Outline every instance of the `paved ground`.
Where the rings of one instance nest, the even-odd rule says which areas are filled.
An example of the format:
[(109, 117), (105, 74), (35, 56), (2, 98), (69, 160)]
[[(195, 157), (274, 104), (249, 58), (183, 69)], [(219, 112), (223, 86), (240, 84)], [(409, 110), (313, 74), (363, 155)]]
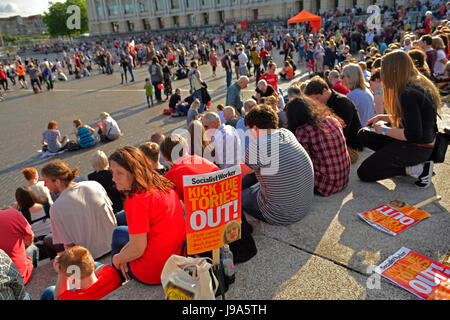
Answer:
[[(259, 253), (248, 262), (236, 266), (236, 283), (231, 286), (226, 299), (333, 299), (402, 300), (417, 299), (413, 295), (382, 279), (377, 289), (369, 289), (367, 285), (373, 279), (367, 268), (379, 264), (404, 245), (440, 262), (450, 249), (450, 195), (448, 182), (450, 163), (449, 156), (445, 163), (436, 165), (432, 186), (426, 190), (418, 190), (409, 178), (386, 179), (377, 183), (363, 183), (356, 177), (356, 170), (362, 160), (371, 153), (366, 150), (359, 161), (352, 166), (350, 185), (341, 192), (330, 197), (316, 197), (312, 210), (302, 221), (287, 227), (276, 227), (250, 220), (255, 228), (254, 234)], [(124, 133), (122, 138), (111, 143), (98, 145), (90, 149), (59, 155), (72, 166), (79, 166), (81, 176), (85, 177), (91, 172), (90, 159), (95, 150), (101, 149), (107, 154), (123, 145), (136, 145), (148, 139), (153, 132), (160, 131), (166, 134), (177, 128), (186, 126), (186, 118), (172, 118), (161, 114), (167, 103), (148, 110), (143, 88), (146, 69), (136, 69), (136, 83), (120, 86), (120, 73), (115, 73), (111, 76), (95, 75), (90, 78), (56, 83), (55, 90), (35, 95), (29, 90), (15, 90), (9, 93), (7, 101), (0, 103), (0, 183), (3, 189), (0, 195), (0, 206), (8, 206), (14, 199), (14, 190), (25, 182), (20, 172), (22, 168), (29, 166), (41, 168), (50, 158), (42, 159), (37, 151), (40, 147), (40, 137), (49, 120), (55, 120), (59, 122), (61, 132), (73, 139), (72, 121), (79, 118), (86, 123), (93, 125), (101, 111), (109, 112), (118, 122)], [(432, 215), (409, 230), (395, 237), (390, 236), (374, 229), (362, 222), (357, 213), (371, 209), (392, 199), (398, 199), (414, 204), (430, 197), (437, 193), (442, 196), (442, 201), (427, 205), (424, 209)], [(129, 283), (110, 295), (106, 299), (164, 299), (160, 286), (145, 288), (135, 283)], [(26, 287), (34, 299), (38, 299), (45, 287), (54, 283), (56, 276), (50, 265), (43, 263), (34, 275), (32, 280)], [(225, 75), (221, 66), (217, 78), (212, 78), (209, 66), (200, 66), (203, 76), (208, 83), (214, 106), (225, 101)], [(181, 87), (185, 98), (189, 87), (186, 80), (173, 82), (173, 88)], [(450, 110), (444, 105), (442, 123), (450, 126)], [(245, 93), (245, 99), (253, 95), (254, 83), (253, 79)]]

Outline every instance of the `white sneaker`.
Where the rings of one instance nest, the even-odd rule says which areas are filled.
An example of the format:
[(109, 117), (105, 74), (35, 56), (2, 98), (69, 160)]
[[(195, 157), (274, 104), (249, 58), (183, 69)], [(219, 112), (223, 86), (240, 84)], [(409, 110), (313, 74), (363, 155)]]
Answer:
[(426, 161), (423, 166), (423, 170), (422, 174), (418, 177), (418, 179), (415, 183), (417, 187), (423, 188), (427, 188), (431, 185), (433, 173), (433, 169), (434, 163), (433, 161)]

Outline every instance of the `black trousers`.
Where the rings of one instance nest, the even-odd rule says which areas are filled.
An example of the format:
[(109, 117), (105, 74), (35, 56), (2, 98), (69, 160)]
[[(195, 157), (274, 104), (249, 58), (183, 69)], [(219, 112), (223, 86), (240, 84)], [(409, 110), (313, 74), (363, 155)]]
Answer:
[(358, 135), (363, 145), (375, 151), (372, 155), (367, 158), (360, 166), (357, 171), (358, 177), (363, 181), (372, 182), (396, 176), (406, 176), (405, 168), (408, 166), (413, 166), (429, 160), (432, 153), (432, 149), (419, 146), (409, 142), (397, 140), (392, 138), (375, 133), (364, 128), (359, 131)]
[(2, 86), (5, 91), (8, 90), (8, 83), (7, 79), (0, 79), (0, 82)]

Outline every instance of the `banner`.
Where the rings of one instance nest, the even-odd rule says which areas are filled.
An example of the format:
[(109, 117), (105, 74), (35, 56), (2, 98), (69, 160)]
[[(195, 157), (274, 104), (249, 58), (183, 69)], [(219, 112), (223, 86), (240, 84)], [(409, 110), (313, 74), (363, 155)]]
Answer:
[(363, 213), (358, 214), (363, 220), (375, 228), (394, 236), (419, 222), (420, 221), (430, 216), (430, 214), (422, 210), (420, 210), (401, 201), (394, 200), (389, 203)]
[(404, 289), (425, 300), (450, 300), (450, 267), (435, 261), (429, 258), (407, 248), (403, 247), (376, 268), (375, 272), (392, 281)]
[(220, 248), (224, 245), (240, 239), (241, 235), (241, 168), (239, 165), (226, 169), (207, 174), (187, 176), (183, 176), (187, 247), (187, 251), (189, 255), (209, 251)]

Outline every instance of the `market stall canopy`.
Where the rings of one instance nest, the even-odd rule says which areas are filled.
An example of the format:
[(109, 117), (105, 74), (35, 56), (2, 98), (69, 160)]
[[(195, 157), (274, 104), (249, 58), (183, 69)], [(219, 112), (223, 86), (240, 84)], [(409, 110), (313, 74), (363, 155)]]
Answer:
[(321, 17), (313, 14), (305, 10), (302, 10), (301, 12), (292, 18), (288, 20), (288, 23), (291, 24), (305, 22), (310, 22), (313, 29), (318, 30), (320, 30), (321, 26)]

